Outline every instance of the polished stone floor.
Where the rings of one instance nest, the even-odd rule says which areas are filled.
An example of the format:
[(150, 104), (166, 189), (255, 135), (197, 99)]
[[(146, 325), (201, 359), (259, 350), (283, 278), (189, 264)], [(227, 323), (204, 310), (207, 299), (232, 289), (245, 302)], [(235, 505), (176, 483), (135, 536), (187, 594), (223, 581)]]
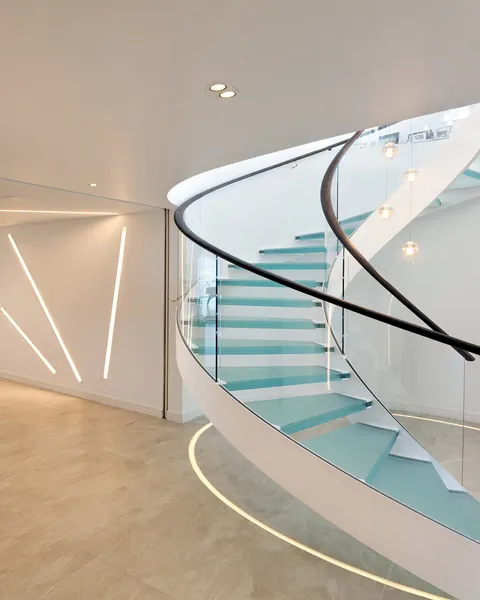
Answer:
[[(293, 547), (254, 526), (225, 506), (201, 484), (192, 470), (187, 456), (188, 441), (201, 425), (200, 421), (181, 426), (154, 418), (0, 380), (0, 600), (408, 600), (413, 597), (328, 564)], [(321, 551), (382, 576), (435, 593), (434, 589), (360, 544), (299, 503), (252, 466), (211, 427), (198, 442), (197, 458), (204, 473), (227, 497), (273, 527)]]

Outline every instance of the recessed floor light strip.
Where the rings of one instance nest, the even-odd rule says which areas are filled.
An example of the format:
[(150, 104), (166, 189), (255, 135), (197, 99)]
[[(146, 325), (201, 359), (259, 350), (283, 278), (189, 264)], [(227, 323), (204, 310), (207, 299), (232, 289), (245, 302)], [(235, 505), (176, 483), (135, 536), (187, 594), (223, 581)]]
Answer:
[(0, 307), (0, 310), (3, 314), (18, 332), (26, 342), (42, 361), (49, 370), (54, 374), (57, 373), (55, 369), (51, 364), (33, 343), (23, 331), (9, 314), (4, 308), (5, 307)]
[(51, 210), (41, 210), (19, 209), (0, 209), (0, 213), (16, 213), (39, 214), (60, 214), (67, 215), (69, 214), (74, 215), (97, 216), (115, 216), (119, 214), (114, 212), (83, 211), (73, 211)]
[(112, 305), (108, 336), (103, 376), (107, 380), (109, 370), (114, 332), (117, 307), (123, 264), (125, 245), (126, 240), (127, 228), (123, 226), (122, 231), (120, 245), (114, 289)]
[(466, 425), (459, 423), (450, 422), (442, 420), (424, 417), (413, 415), (409, 415), (398, 413), (393, 413), (392, 412), (393, 416), (419, 420), (426, 421), (443, 424), (473, 430), (480, 431), (480, 427), (470, 426), (472, 425)]
[(38, 288), (35, 283), (25, 262), (11, 234), (8, 234), (8, 238), (33, 289), (56, 337), (78, 382), (80, 383), (82, 380), (70, 354), (50, 313), (42, 297)]
[(200, 468), (197, 461), (195, 453), (196, 445), (200, 436), (212, 426), (212, 423), (208, 423), (193, 435), (189, 444), (188, 454), (191, 465), (196, 475), (206, 488), (227, 506), (238, 514), (258, 527), (287, 543), (313, 556), (342, 569), (391, 588), (428, 600), (447, 600), (447, 598), (416, 589), (384, 578), (334, 558), (318, 551), (290, 537), (267, 525), (242, 509), (227, 498), (208, 480)]

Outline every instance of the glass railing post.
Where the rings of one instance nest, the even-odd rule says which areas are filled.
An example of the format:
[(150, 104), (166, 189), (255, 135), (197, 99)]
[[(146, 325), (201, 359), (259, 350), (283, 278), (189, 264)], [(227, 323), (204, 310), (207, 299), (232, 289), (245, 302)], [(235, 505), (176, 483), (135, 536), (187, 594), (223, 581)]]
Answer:
[(218, 378), (219, 345), (219, 260), (218, 256), (215, 256), (215, 379), (218, 383), (219, 377)]

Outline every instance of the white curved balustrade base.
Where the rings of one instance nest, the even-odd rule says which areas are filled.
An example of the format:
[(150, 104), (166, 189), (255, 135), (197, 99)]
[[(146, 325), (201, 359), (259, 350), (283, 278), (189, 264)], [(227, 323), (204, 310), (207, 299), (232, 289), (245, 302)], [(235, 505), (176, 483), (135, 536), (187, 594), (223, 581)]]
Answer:
[(197, 404), (221, 433), (249, 460), (291, 494), (344, 531), (397, 564), (450, 594), (459, 600), (477, 600), (480, 587), (480, 545), (394, 501), (321, 459), (261, 419), (222, 388), (207, 374), (188, 348), (177, 329), (177, 361), (183, 379)]

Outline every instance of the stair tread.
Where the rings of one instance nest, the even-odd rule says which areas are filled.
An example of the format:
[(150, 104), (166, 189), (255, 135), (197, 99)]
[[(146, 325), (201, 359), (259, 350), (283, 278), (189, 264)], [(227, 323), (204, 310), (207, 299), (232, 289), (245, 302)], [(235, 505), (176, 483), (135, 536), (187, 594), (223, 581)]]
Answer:
[[(238, 390), (244, 390), (269, 387), (280, 387), (299, 384), (314, 383), (322, 383), (327, 381), (328, 368), (319, 366), (266, 366), (244, 367), (224, 367), (220, 366), (218, 369), (218, 379), (224, 381), (226, 389), (233, 391)], [(348, 378), (348, 374), (336, 371), (330, 369), (330, 380), (337, 380)]]
[(267, 421), (275, 425), (285, 432), (291, 434), (308, 428), (364, 410), (370, 406), (371, 402), (336, 393), (328, 393), (321, 395), (317, 395), (281, 398), (257, 401), (246, 403), (252, 410)]
[(475, 539), (480, 541), (480, 503), (466, 492), (449, 491), (432, 463), (391, 455), (385, 460), (371, 481), (371, 485), (395, 499), (431, 518)]
[(361, 423), (356, 423), (351, 425), (331, 431), (303, 442), (305, 446), (321, 457), (360, 479), (365, 480), (372, 474), (391, 449), (398, 435), (396, 431), (372, 426)]
[(314, 299), (310, 297), (303, 298), (259, 297), (243, 297), (225, 296), (220, 298), (219, 305), (248, 306), (284, 307), (289, 308), (310, 308), (314, 306), (313, 303)]
[[(220, 286), (249, 287), (272, 287), (285, 288), (286, 286), (269, 280), (264, 278), (254, 278), (257, 276), (252, 276), (252, 278), (246, 279), (240, 279), (220, 278), (219, 280)], [(323, 286), (323, 282), (315, 280), (295, 280), (295, 282), (306, 287), (313, 288)]]
[[(222, 317), (220, 316), (218, 320), (218, 327), (243, 328), (274, 329), (316, 329), (325, 327), (325, 323), (316, 322), (310, 319), (286, 318), (260, 317), (244, 317), (240, 316), (236, 317)], [(191, 320), (191, 325), (195, 327), (210, 327), (215, 326), (216, 322), (215, 317), (198, 318), (196, 317)]]
[[(327, 262), (321, 261), (306, 262), (294, 261), (289, 262), (258, 262), (252, 263), (253, 265), (264, 269), (273, 271), (278, 270), (326, 270), (328, 266)], [(228, 268), (236, 270), (242, 268), (230, 263)]]
[[(326, 345), (305, 341), (261, 340), (237, 339), (220, 339), (218, 345), (218, 352), (222, 355), (266, 355), (270, 354), (275, 355), (304, 354), (322, 354), (326, 352)], [(194, 352), (200, 355), (215, 354), (215, 346), (213, 340), (209, 342), (203, 338), (197, 338), (192, 340), (197, 348)]]
[(320, 254), (326, 252), (326, 247), (323, 245), (315, 246), (292, 246), (286, 247), (268, 248), (260, 250), (259, 252), (264, 255), (275, 254)]

